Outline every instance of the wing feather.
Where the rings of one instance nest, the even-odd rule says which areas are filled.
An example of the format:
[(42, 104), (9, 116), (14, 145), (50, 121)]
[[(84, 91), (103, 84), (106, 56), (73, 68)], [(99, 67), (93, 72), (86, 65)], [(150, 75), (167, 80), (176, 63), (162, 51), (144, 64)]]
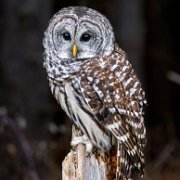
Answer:
[[(91, 109), (97, 122), (103, 127), (112, 133), (126, 150), (126, 152), (136, 168), (140, 169), (141, 173), (143, 173), (144, 166), (144, 162), (143, 147), (142, 143), (145, 138), (143, 114), (142, 107), (145, 102), (144, 93), (141, 87), (140, 83), (133, 70), (131, 64), (127, 60), (124, 52), (116, 47), (117, 51), (110, 56), (105, 56), (86, 62), (83, 66), (80, 74), (79, 81), (80, 87), (83, 94), (85, 100)], [(140, 136), (139, 134), (140, 132), (144, 135)], [(127, 169), (131, 169), (128, 166)]]

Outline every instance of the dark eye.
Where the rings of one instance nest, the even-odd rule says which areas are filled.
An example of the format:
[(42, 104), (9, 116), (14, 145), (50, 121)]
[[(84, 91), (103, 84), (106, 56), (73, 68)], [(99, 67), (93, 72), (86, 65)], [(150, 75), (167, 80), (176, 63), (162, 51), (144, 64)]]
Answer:
[(71, 37), (69, 32), (64, 32), (62, 35), (64, 40), (66, 41), (70, 41), (71, 39)]
[(90, 34), (86, 33), (85, 33), (81, 36), (80, 41), (87, 42), (91, 39), (92, 36)]

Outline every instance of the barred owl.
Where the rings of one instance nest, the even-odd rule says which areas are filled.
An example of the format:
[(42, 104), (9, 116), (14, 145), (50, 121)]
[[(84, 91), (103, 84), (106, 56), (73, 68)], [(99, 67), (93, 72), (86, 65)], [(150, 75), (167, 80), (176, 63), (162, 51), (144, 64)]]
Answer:
[[(68, 7), (62, 9), (53, 16), (45, 33), (43, 44), (45, 49), (44, 56), (44, 66), (47, 72), (48, 78), (52, 93), (62, 108), (73, 122), (83, 133), (92, 145), (101, 151), (108, 152), (115, 146), (117, 147), (117, 173), (118, 179), (130, 179), (135, 171), (139, 176), (143, 176), (144, 170), (144, 155), (143, 151), (146, 143), (146, 130), (144, 125), (143, 112), (143, 106), (146, 102), (145, 98), (145, 94), (137, 77), (131, 65), (127, 59), (125, 52), (121, 49), (116, 42), (111, 24), (105, 16), (95, 10), (85, 7)], [(116, 141), (111, 141), (113, 137)]]

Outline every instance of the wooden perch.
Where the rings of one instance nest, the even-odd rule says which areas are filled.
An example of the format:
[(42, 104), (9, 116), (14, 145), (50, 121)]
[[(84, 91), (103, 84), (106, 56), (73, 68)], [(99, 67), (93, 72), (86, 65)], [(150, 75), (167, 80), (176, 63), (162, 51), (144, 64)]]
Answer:
[(84, 145), (80, 144), (77, 147), (76, 151), (72, 151), (68, 154), (63, 162), (62, 166), (63, 168), (63, 172), (62, 174), (63, 180), (107, 180), (107, 171), (106, 162), (100, 157), (96, 157), (95, 154), (92, 154), (88, 156), (85, 155), (85, 149)]
[[(89, 154), (86, 153), (86, 149), (84, 144), (78, 144), (76, 148), (73, 150), (71, 150), (65, 158), (62, 164), (62, 179), (65, 180), (105, 180), (114, 179), (113, 176), (113, 167), (112, 169), (113, 158), (108, 155), (104, 153), (97, 153), (96, 150)], [(72, 137), (75, 136), (79, 135), (80, 132), (76, 129), (74, 128), (72, 131)]]

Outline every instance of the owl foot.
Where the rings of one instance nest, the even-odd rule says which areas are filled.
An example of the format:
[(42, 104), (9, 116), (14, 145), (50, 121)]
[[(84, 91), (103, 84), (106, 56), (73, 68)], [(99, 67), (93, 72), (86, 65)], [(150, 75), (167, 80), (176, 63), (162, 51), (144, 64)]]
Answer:
[(79, 144), (84, 144), (86, 148), (86, 153), (88, 154), (92, 153), (93, 147), (93, 145), (87, 137), (86, 135), (81, 135), (83, 136), (77, 136), (72, 138), (71, 142), (71, 146), (74, 147), (75, 147)]

